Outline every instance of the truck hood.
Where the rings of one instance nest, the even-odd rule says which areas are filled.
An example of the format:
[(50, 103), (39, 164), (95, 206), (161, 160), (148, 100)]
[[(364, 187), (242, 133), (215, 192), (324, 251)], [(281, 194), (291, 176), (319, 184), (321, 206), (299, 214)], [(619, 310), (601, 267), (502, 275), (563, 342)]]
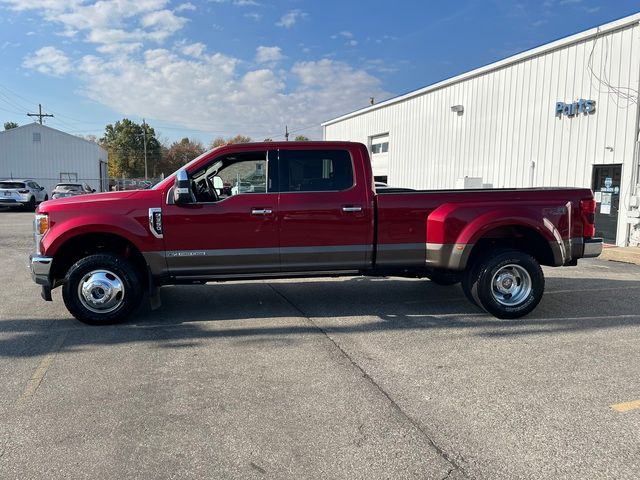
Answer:
[(136, 190), (134, 191), (106, 192), (66, 197), (47, 201), (40, 204), (38, 208), (39, 213), (58, 211), (83, 209), (92, 208), (90, 209), (108, 210), (113, 208), (118, 204), (125, 202), (128, 204), (133, 203), (152, 201), (152, 199), (160, 198), (161, 193), (157, 191), (147, 190)]

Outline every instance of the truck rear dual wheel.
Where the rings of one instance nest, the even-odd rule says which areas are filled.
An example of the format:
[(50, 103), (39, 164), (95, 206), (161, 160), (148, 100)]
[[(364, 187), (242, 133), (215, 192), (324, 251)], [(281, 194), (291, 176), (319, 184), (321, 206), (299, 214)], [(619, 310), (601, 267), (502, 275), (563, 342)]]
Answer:
[(133, 265), (125, 258), (118, 255), (105, 253), (87, 256), (74, 264), (67, 273), (62, 291), (64, 303), (75, 318), (85, 323), (99, 325), (118, 323), (123, 320), (139, 305), (143, 293), (139, 277)]
[(538, 262), (528, 254), (515, 250), (500, 250), (483, 259), (479, 259), (466, 274), (462, 286), (466, 296), (475, 304), (482, 307), (489, 313), (501, 319), (512, 319), (519, 318), (531, 312), (539, 303), (543, 295), (545, 282), (542, 270)]

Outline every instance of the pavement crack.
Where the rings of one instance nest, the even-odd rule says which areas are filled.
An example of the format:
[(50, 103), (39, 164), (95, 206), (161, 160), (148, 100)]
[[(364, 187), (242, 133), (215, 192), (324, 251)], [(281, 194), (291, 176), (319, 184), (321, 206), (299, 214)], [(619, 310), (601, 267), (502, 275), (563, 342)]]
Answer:
[(313, 327), (321, 332), (350, 363), (355, 368), (360, 371), (362, 377), (383, 395), (389, 401), (393, 408), (421, 433), (428, 443), (440, 457), (450, 464), (452, 468), (449, 469), (443, 480), (450, 478), (451, 474), (457, 471), (465, 478), (471, 478), (469, 474), (446, 452), (432, 439), (430, 434), (423, 428), (421, 424), (404, 411), (402, 408), (380, 384), (379, 384), (356, 362), (354, 358), (337, 343), (326, 329), (314, 322), (310, 316), (291, 300), (281, 292), (271, 283), (266, 284), (281, 298), (294, 309)]

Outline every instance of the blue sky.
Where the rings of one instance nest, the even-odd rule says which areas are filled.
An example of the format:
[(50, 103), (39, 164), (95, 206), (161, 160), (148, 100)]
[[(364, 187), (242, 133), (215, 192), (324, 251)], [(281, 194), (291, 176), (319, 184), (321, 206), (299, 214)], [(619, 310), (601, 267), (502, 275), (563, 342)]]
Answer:
[(143, 116), (169, 142), (187, 135), (208, 143), (216, 136), (248, 135), (257, 140), (283, 137), (285, 123), (292, 132), (320, 139), (320, 122), (367, 105), (370, 97), (380, 101), (565, 36), (639, 11), (639, 4), (633, 1), (575, 0), (519, 1), (383, 1), (225, 0), (0, 0), (0, 121), (30, 122), (25, 110), (36, 111), (38, 102), (55, 117), (46, 124), (71, 133), (101, 136), (105, 125), (127, 116), (139, 122)]

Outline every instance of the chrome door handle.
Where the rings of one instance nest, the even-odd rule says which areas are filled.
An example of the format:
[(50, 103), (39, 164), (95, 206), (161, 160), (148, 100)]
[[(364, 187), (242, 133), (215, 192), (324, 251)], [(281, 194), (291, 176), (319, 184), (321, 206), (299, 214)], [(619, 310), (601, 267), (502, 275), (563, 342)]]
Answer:
[(342, 209), (342, 211), (346, 213), (353, 212), (360, 212), (362, 211), (362, 207), (360, 206), (343, 206)]
[(251, 214), (254, 215), (269, 215), (273, 213), (272, 210), (273, 209), (267, 209), (269, 208), (262, 209), (255, 208), (251, 210)]

